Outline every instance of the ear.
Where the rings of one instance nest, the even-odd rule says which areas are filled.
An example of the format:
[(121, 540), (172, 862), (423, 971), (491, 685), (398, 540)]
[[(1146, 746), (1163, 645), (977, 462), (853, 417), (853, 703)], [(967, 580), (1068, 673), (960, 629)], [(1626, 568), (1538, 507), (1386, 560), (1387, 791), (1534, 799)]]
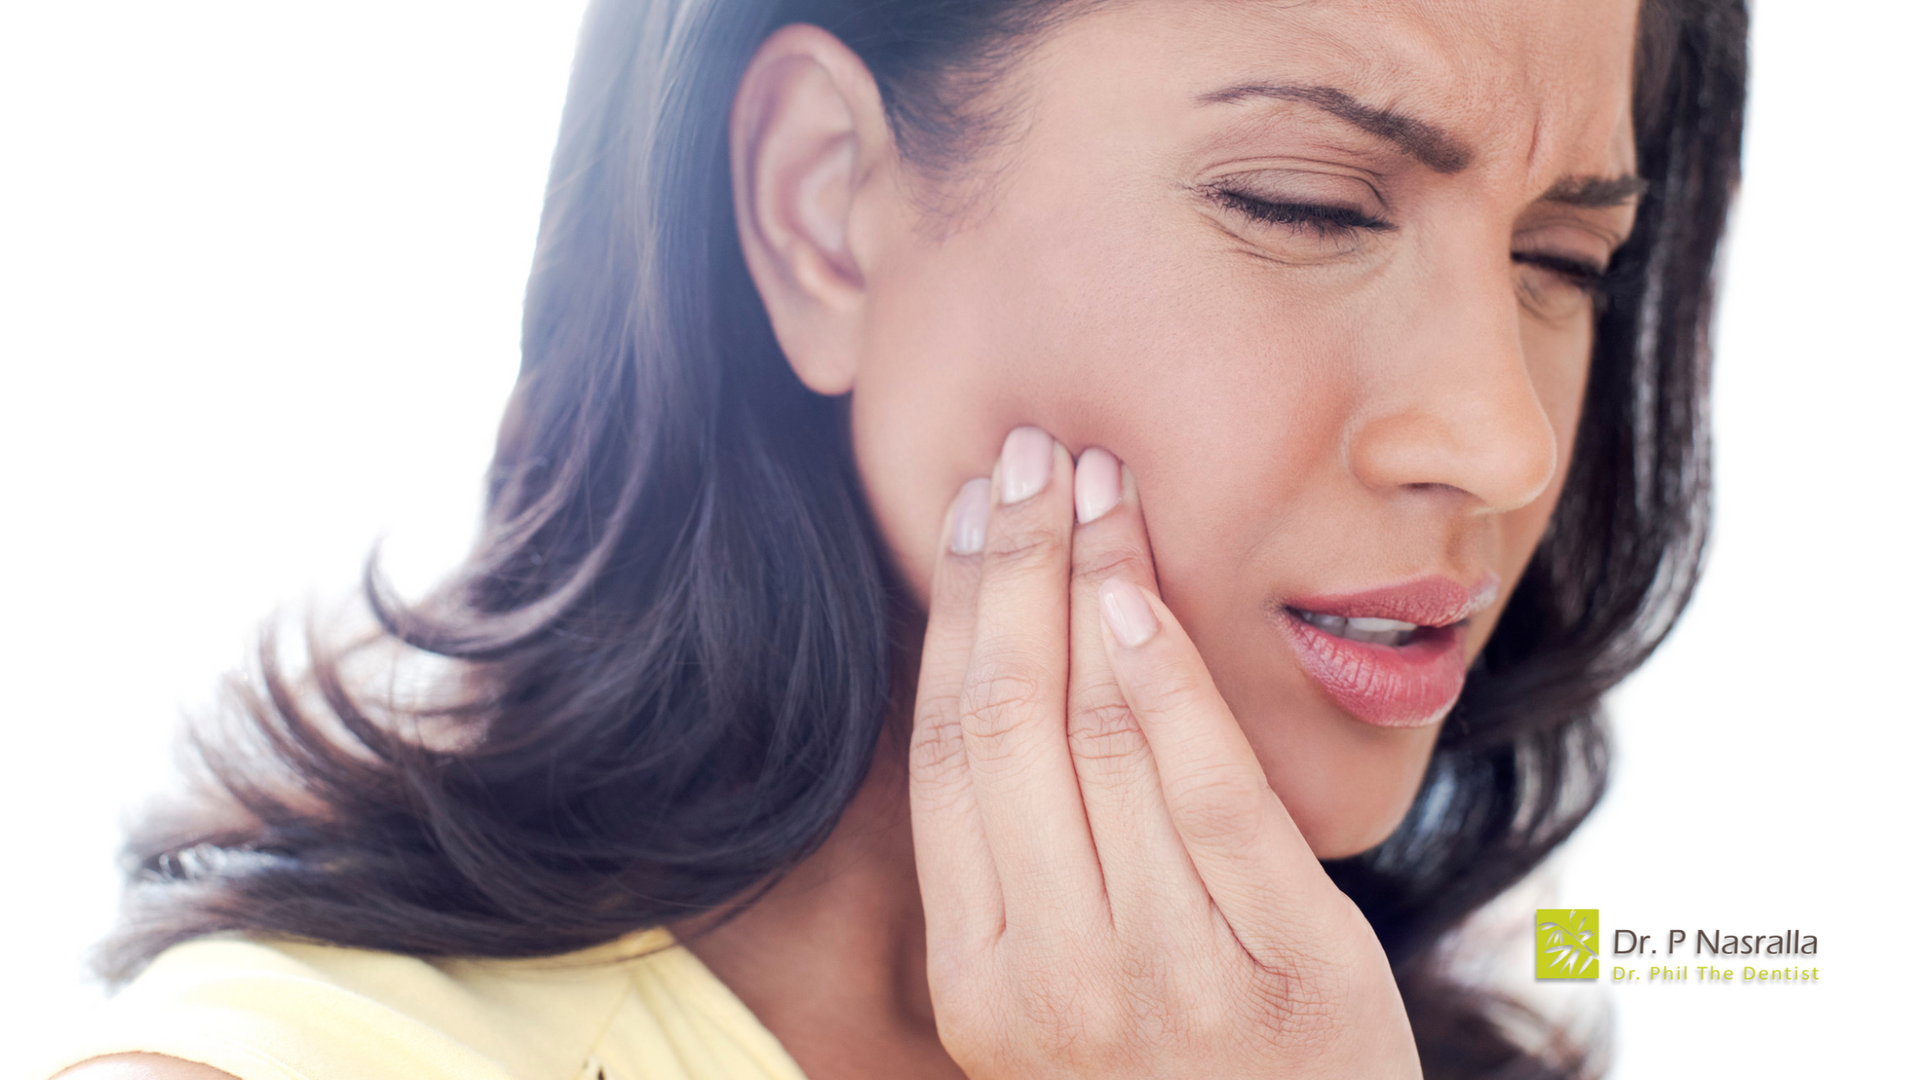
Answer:
[(870, 231), (860, 227), (871, 202), (888, 197), (891, 185), (879, 182), (893, 156), (893, 144), (876, 84), (861, 60), (833, 35), (815, 26), (794, 23), (772, 33), (750, 60), (733, 102), (729, 136), (734, 209), (745, 261), (766, 308), (778, 342), (800, 380), (817, 394), (838, 395), (851, 389), (856, 371), (866, 296), (866, 269), (872, 262)]

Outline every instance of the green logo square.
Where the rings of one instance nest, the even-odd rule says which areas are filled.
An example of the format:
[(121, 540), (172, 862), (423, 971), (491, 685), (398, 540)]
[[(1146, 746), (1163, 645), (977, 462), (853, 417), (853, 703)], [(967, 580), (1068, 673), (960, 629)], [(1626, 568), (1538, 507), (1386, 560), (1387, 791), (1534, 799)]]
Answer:
[(1536, 979), (1597, 979), (1600, 968), (1598, 955), (1599, 913), (1598, 909), (1536, 909)]

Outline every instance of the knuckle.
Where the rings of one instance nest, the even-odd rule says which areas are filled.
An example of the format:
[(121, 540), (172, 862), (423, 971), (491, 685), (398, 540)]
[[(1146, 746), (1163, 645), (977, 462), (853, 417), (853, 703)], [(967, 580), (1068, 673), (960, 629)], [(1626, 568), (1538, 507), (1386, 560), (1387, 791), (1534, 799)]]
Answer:
[(988, 757), (1011, 748), (1010, 744), (1040, 703), (1041, 682), (1028, 665), (1010, 661), (986, 661), (969, 673), (962, 690), (957, 713), (964, 734), (972, 737), (976, 754)]
[(1073, 570), (1075, 577), (1098, 583), (1123, 572), (1135, 580), (1152, 580), (1151, 570), (1144, 551), (1132, 546), (1115, 544), (1101, 545), (1076, 544), (1073, 553)]
[(940, 776), (965, 764), (964, 730), (960, 720), (959, 694), (924, 696), (917, 705), (909, 752), (910, 768), (924, 776)]
[(1066, 560), (1069, 541), (1064, 530), (1039, 522), (1016, 519), (1003, 528), (990, 532), (983, 550), (983, 564), (987, 572), (1019, 571), (1028, 567), (1058, 565)]
[(1068, 739), (1071, 752), (1076, 759), (1105, 762), (1122, 762), (1140, 758), (1148, 752), (1148, 743), (1130, 707), (1122, 700), (1110, 699), (1075, 709), (1068, 719)]

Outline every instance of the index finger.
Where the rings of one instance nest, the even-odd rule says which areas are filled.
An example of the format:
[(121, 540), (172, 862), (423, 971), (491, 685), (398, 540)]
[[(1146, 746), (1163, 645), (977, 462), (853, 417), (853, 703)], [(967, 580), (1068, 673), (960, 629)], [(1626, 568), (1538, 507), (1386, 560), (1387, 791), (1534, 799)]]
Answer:
[(909, 757), (909, 805), (918, 876), (930, 943), (957, 937), (977, 942), (997, 933), (1005, 918), (1000, 886), (974, 797), (960, 715), (960, 690), (972, 649), (980, 560), (990, 496), (988, 479), (967, 481), (950, 507), (933, 572), (926, 632), (921, 656)]

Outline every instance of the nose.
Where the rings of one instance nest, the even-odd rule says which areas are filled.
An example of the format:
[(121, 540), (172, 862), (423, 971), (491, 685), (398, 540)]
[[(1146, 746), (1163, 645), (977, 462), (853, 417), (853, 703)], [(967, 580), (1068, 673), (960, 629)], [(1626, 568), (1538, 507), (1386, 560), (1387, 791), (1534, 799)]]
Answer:
[(1525, 506), (1542, 496), (1558, 469), (1558, 440), (1527, 363), (1510, 265), (1503, 250), (1498, 264), (1477, 272), (1432, 275), (1424, 301), (1416, 302), (1397, 331), (1379, 343), (1385, 358), (1348, 439), (1349, 468), (1364, 485), (1377, 491), (1450, 490), (1466, 495), (1479, 512), (1501, 513)]

